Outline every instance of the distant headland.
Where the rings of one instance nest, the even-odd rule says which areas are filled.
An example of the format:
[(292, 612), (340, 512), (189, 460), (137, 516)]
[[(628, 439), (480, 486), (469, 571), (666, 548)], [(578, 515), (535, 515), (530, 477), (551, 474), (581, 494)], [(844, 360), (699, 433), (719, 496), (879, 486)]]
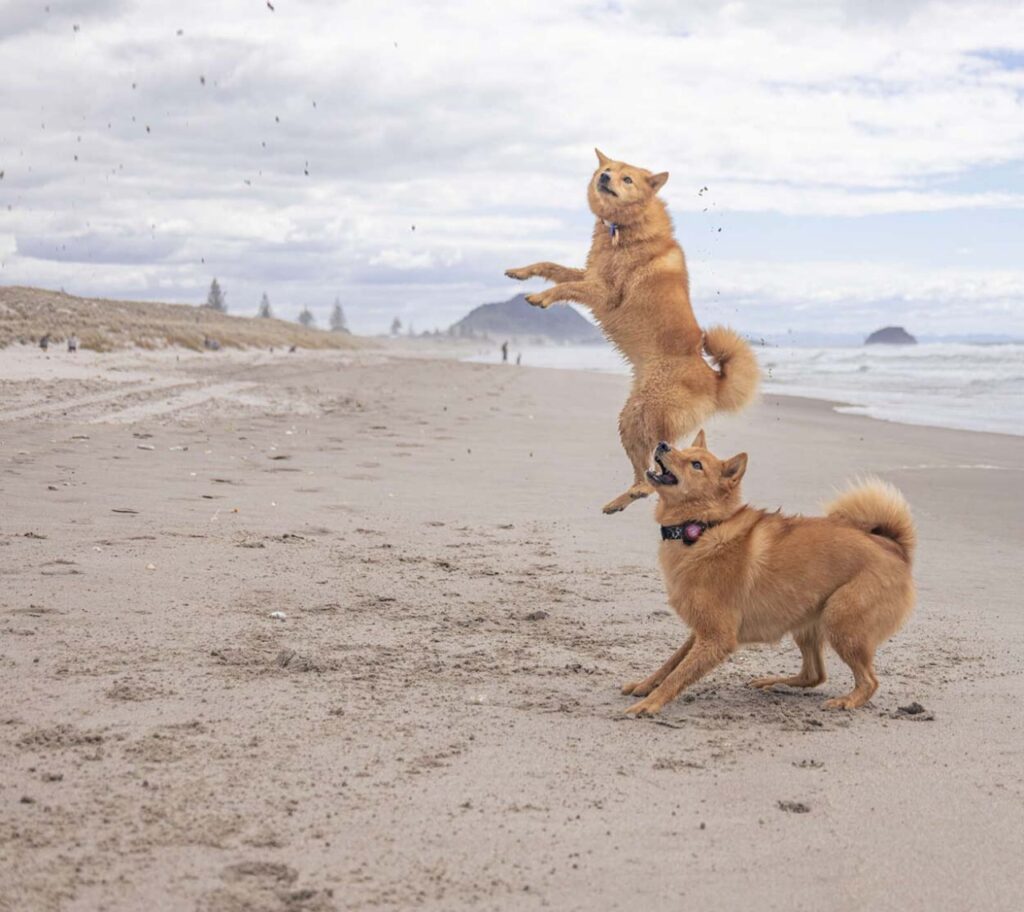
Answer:
[(450, 327), (449, 334), (458, 338), (513, 339), (532, 344), (591, 344), (603, 342), (603, 336), (598, 328), (570, 306), (556, 306), (546, 310), (529, 305), (521, 293), (506, 301), (480, 305)]

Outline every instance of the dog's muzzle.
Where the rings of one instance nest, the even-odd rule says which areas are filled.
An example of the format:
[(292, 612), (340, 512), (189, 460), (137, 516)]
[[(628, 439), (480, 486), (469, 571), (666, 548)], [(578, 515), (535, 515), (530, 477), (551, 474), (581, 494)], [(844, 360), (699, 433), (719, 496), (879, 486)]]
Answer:
[(664, 464), (661, 457), (672, 449), (665, 443), (661, 441), (655, 451), (653, 458), (655, 463), (660, 471), (656, 472), (652, 470), (648, 470), (646, 474), (648, 479), (654, 484), (660, 486), (678, 485), (678, 478)]

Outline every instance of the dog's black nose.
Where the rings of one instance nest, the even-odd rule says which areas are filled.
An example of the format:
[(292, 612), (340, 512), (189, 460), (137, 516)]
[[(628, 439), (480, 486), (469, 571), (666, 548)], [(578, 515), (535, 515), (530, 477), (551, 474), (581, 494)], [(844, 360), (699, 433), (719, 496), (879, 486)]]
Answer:
[(605, 185), (609, 183), (611, 178), (609, 172), (605, 171), (600, 176), (599, 180), (600, 184)]
[(662, 441), (657, 446), (655, 452), (660, 455), (669, 452), (671, 448), (666, 442)]

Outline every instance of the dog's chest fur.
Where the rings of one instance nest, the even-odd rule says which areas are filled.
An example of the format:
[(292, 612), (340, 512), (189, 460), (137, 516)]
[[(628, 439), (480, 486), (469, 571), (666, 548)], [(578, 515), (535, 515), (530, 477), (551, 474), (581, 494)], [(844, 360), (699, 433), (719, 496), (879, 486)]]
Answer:
[[(687, 269), (683, 252), (672, 236), (671, 224), (666, 216), (657, 231), (651, 232), (650, 227), (625, 226), (618, 244), (613, 243), (602, 223), (596, 223), (586, 267), (587, 280), (599, 285), (604, 291), (604, 299), (590, 308), (609, 338), (636, 367), (652, 358), (698, 354), (701, 342), (701, 332), (690, 306)], [(630, 237), (629, 232), (648, 232)]]

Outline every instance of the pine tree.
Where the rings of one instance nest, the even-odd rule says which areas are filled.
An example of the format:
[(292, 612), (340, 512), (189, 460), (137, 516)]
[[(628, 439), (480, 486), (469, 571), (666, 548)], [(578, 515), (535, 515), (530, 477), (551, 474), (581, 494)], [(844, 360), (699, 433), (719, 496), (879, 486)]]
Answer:
[(402, 328), (402, 324), (401, 320), (397, 317), (395, 317), (391, 325), (391, 335), (395, 336), (400, 334)]
[(268, 295), (264, 291), (259, 306), (257, 316), (261, 318), (271, 318), (273, 315)]
[(204, 306), (222, 313), (227, 313), (226, 299), (226, 295), (222, 290), (216, 278), (214, 278), (211, 283), (207, 298)]
[(330, 319), (330, 330), (336, 332), (349, 332), (345, 315), (342, 307), (340, 303), (340, 299), (336, 297)]
[(298, 318), (298, 322), (306, 328), (311, 328), (315, 326), (315, 319), (313, 315), (307, 307), (304, 307)]

